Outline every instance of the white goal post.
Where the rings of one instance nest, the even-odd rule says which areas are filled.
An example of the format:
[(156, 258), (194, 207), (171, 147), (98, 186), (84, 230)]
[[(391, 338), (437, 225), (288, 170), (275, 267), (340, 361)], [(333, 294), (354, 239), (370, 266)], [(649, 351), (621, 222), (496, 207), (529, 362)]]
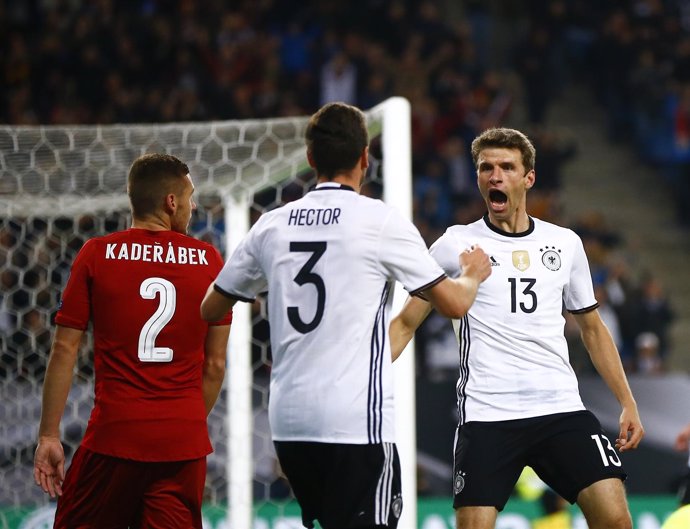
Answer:
[[(31, 486), (31, 463), (38, 422), (43, 371), (48, 352), (50, 322), (73, 257), (85, 239), (129, 226), (128, 205), (124, 191), (127, 171), (134, 158), (146, 152), (166, 152), (177, 156), (189, 165), (195, 183), (198, 206), (191, 233), (216, 243), (227, 257), (259, 214), (305, 191), (314, 180), (305, 158), (304, 130), (308, 117), (226, 122), (79, 126), (0, 127), (0, 318), (3, 376), (0, 380), (0, 527), (9, 527), (5, 511), (47, 505), (47, 499)], [(215, 451), (210, 457), (206, 501), (222, 507), (227, 502), (227, 520), (213, 528), (238, 529), (256, 527), (254, 501), (271, 500), (270, 472), (260, 473), (258, 467), (270, 467), (270, 440), (264, 424), (267, 385), (263, 377), (270, 362), (270, 347), (261, 331), (266, 308), (237, 303), (228, 348), (228, 370), (223, 392), (208, 421)], [(372, 162), (368, 180), (382, 190), (382, 199), (410, 218), (412, 213), (410, 106), (404, 98), (394, 97), (366, 111), (372, 140)], [(415, 365), (412, 344), (395, 364), (396, 404), (396, 436), (402, 464), (404, 508), (399, 528), (411, 529), (417, 526), (416, 491)], [(90, 343), (85, 343), (61, 428), (69, 457), (82, 437), (91, 404), (93, 377), (90, 367)], [(400, 308), (407, 294), (397, 284), (394, 299), (394, 314)]]

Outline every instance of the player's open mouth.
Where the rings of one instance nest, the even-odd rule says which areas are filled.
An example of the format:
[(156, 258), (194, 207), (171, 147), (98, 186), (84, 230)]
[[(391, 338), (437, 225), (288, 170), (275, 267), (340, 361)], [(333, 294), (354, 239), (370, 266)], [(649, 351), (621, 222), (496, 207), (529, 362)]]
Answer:
[(507, 195), (501, 191), (494, 189), (489, 192), (489, 198), (490, 202), (494, 205), (500, 206), (504, 205), (507, 201)]

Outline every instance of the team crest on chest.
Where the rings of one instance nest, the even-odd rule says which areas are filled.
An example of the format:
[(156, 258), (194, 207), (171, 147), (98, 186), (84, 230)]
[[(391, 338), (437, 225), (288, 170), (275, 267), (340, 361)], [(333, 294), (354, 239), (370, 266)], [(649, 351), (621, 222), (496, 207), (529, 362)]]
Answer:
[(528, 269), (530, 265), (529, 253), (524, 250), (518, 250), (512, 252), (512, 262), (515, 268), (516, 268), (520, 271), (524, 271)]
[(549, 247), (539, 248), (542, 253), (541, 259), (544, 266), (548, 269), (552, 271), (556, 271), (560, 269), (561, 265), (561, 261), (560, 252), (562, 251), (554, 246)]

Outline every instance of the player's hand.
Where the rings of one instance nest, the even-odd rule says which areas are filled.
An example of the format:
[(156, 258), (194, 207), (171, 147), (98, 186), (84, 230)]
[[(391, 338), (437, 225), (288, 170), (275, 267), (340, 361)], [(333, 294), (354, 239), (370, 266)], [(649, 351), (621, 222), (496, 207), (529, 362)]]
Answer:
[(480, 283), (487, 279), (491, 273), (491, 264), (488, 256), (479, 246), (475, 244), (460, 254), (460, 264), (462, 268), (463, 274), (475, 278)]
[(63, 446), (58, 438), (44, 436), (40, 438), (35, 452), (34, 463), (34, 482), (53, 498), (62, 495), (62, 484), (64, 480), (65, 470), (65, 459)]
[(684, 452), (690, 450), (690, 424), (688, 424), (678, 435), (675, 442), (675, 446), (676, 450)]
[(634, 405), (624, 407), (620, 417), (620, 431), (615, 443), (616, 448), (621, 452), (636, 449), (645, 433), (638, 412), (637, 407)]

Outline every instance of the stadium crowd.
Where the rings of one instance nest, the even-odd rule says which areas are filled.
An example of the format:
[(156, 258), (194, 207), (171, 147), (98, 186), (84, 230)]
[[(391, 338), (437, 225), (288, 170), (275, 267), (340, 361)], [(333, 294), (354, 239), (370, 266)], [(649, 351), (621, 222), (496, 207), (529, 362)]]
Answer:
[[(119, 2), (112, 0), (31, 0), (0, 3), (0, 122), (13, 125), (160, 122), (261, 118), (309, 114), (326, 101), (341, 100), (368, 109), (395, 94), (409, 99), (413, 110), (414, 220), (428, 243), (436, 239), (448, 225), (475, 220), (485, 208), (477, 193), (468, 142), (480, 131), (508, 120), (516, 104), (526, 108), (527, 131), (537, 147), (537, 188), (530, 196), (530, 208), (537, 217), (561, 223), (558, 201), (562, 166), (577, 156), (577, 145), (545, 127), (550, 104), (573, 78), (590, 83), (609, 116), (611, 140), (632, 141), (650, 162), (662, 164), (669, 185), (677, 187), (676, 197), (688, 197), (690, 177), (690, 3), (686, 0), (580, 1), (544, 0), (523, 3), (473, 0), (460, 3), (425, 0), (322, 0), (295, 3), (287, 0), (236, 1), (150, 0)], [(40, 262), (71, 262), (74, 252), (95, 230), (87, 217), (79, 230), (37, 222), (28, 227), (17, 219), (1, 219), (0, 230), (2, 377), (39, 377), (47, 356), (49, 320), (65, 278), (66, 267), (22, 271), (29, 255), (40, 255)], [(663, 369), (673, 311), (657, 277), (635, 277), (626, 244), (599, 214), (588, 214), (571, 225), (584, 239), (601, 301), (628, 369), (655, 372)], [(455, 347), (445, 346), (450, 326), (430, 318), (420, 332), (420, 375), (456, 368)], [(571, 335), (576, 370), (591, 369), (577, 349), (578, 337)], [(104, 222), (107, 229), (121, 228), (122, 218)], [(689, 222), (687, 209), (680, 209), (682, 221)]]

